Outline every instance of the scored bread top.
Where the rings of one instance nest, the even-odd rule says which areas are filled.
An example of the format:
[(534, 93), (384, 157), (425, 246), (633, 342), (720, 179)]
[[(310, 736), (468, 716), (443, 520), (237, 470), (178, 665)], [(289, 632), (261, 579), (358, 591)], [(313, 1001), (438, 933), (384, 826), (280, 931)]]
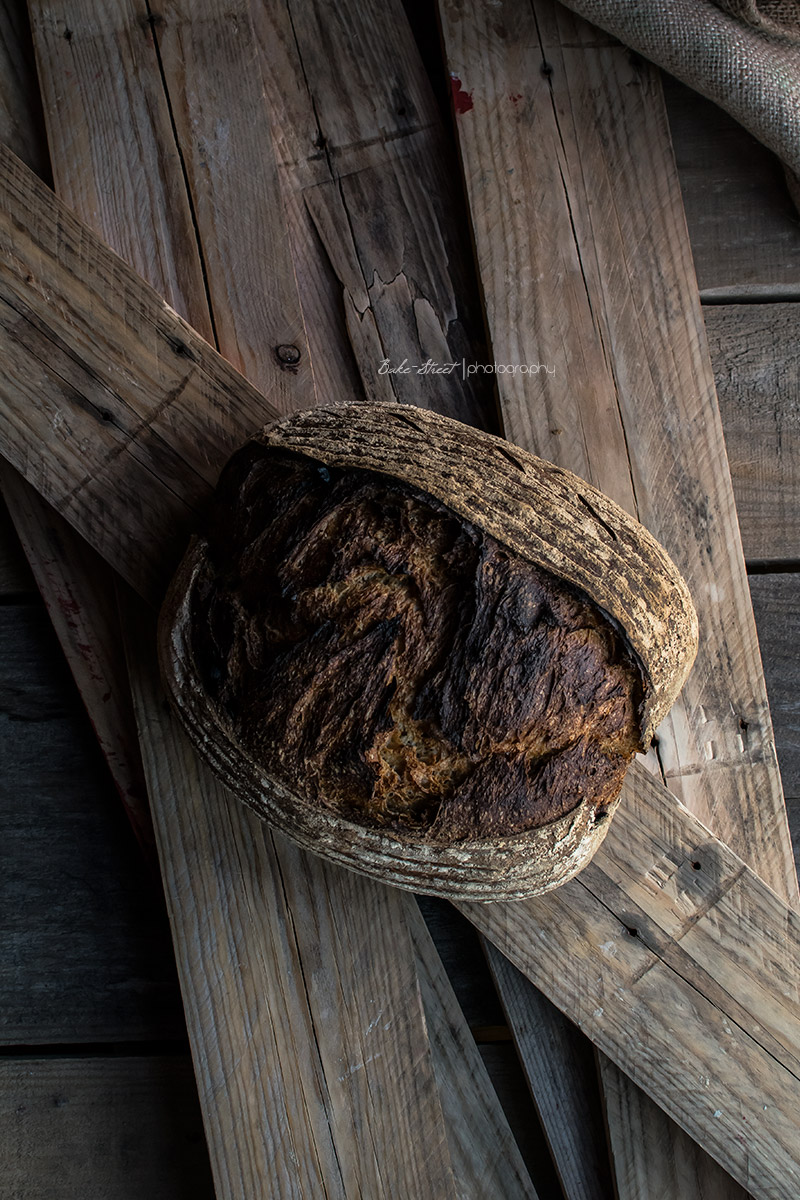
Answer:
[(687, 585), (665, 550), (641, 524), (587, 481), (503, 440), (429, 411), (405, 405), (356, 403), (310, 409), (266, 427), (253, 441), (299, 451), (328, 466), (365, 468), (398, 478), (430, 493), (516, 554), (585, 592), (621, 629), (642, 670), (644, 696), (641, 717), (641, 749), (647, 748), (656, 727), (672, 706), (694, 662), (698, 641), (697, 617)]

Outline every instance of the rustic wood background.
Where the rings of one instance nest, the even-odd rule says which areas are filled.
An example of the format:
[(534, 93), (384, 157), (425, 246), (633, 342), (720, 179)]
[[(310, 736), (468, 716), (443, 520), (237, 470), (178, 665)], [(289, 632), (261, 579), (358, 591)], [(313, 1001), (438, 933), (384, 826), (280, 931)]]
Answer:
[[(5, 768), (0, 796), (0, 908), (4, 915), (0, 937), (0, 1107), (4, 1128), (12, 1130), (13, 1160), (0, 1191), (20, 1200), (46, 1196), (201, 1197), (213, 1194), (167, 922), (161, 897), (130, 829), (10, 524), (3, 513), (0, 522), (0, 741)], [(727, 442), (795, 849), (800, 841), (800, 732), (798, 728), (796, 646), (800, 629), (800, 550), (798, 546), (797, 412), (800, 405), (797, 350), (800, 319), (800, 227), (775, 160), (719, 110), (665, 77), (665, 90)], [(482, 947), (473, 928), (446, 903), (424, 899), (421, 906), (541, 1199), (560, 1200), (563, 1193), (523, 1077)], [(418, 22), (430, 69), (441, 74), (428, 24)], [(599, 1094), (587, 1107), (587, 1119), (601, 1121)], [(8, 27), (18, 29), (19, 6), (7, 5)], [(598, 1195), (613, 1193), (600, 1163)], [(594, 1087), (594, 1063), (586, 1061), (583, 1076)]]

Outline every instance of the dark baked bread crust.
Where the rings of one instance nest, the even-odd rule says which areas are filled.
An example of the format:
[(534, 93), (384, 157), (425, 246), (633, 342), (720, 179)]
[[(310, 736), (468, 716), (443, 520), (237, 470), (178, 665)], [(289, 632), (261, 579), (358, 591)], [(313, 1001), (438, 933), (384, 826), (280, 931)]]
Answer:
[(253, 443), (232, 461), (221, 482), (205, 565), (193, 591), (191, 643), (204, 688), (249, 754), (311, 802), (367, 826), (410, 831), (442, 843), (520, 833), (563, 816), (583, 801), (605, 808), (615, 800), (640, 736), (641, 677), (620, 636), (590, 599), (502, 547), (489, 535), (425, 492), (368, 470), (328, 468), (299, 453)]

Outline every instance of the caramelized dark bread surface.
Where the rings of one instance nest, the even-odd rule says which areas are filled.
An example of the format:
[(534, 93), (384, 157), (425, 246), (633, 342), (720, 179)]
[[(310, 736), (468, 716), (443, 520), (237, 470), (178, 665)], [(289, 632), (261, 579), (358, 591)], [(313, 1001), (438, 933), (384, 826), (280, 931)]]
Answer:
[(451, 842), (518, 833), (552, 821), (588, 799), (598, 809), (616, 798), (628, 763), (638, 745), (641, 692), (639, 672), (610, 621), (588, 598), (517, 556), (425, 492), (372, 471), (328, 468), (302, 455), (250, 443), (225, 469), (209, 534), (209, 558), (192, 594), (191, 645), (205, 689), (243, 747), (291, 790), (358, 823)]

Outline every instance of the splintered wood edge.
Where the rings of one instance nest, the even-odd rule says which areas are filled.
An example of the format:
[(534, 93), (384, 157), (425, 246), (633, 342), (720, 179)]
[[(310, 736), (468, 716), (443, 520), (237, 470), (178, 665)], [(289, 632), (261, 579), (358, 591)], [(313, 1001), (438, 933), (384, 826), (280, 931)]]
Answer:
[(499, 438), (435, 413), (406, 405), (353, 403), (312, 409), (267, 426), (253, 441), (299, 451), (328, 466), (366, 469), (393, 476), (425, 490), (518, 555), (584, 591), (619, 630), (638, 663), (643, 678), (644, 704), (641, 716), (641, 749), (648, 748), (653, 732), (673, 704), (688, 675), (698, 648), (698, 621), (688, 588), (668, 554), (643, 526), (601, 492), (577, 476)]
[(411, 891), (450, 898), (480, 901), (517, 900), (540, 894), (564, 883), (578, 873), (595, 853), (606, 833), (618, 801), (596, 813), (587, 800), (565, 816), (522, 834), (463, 842), (449, 846), (362, 826), (302, 798), (277, 780), (242, 747), (226, 718), (211, 702), (202, 685), (191, 648), (191, 604), (194, 585), (207, 560), (207, 543), (198, 537), (192, 541), (170, 587), (159, 617), (158, 651), (162, 677), (170, 697), (194, 745), (226, 785), (258, 815), (306, 849), (363, 874)]
[[(683, 682), (696, 652), (697, 622), (686, 586), (665, 552), (639, 524), (585, 481), (501, 440), (427, 411), (400, 405), (358, 404), (313, 409), (268, 426), (254, 441), (301, 452), (325, 465), (366, 469), (399, 478), (429, 492), (514, 552), (587, 592), (625, 636), (642, 670), (645, 692), (642, 744), (668, 709)], [(208, 544), (199, 537), (192, 542), (169, 589), (159, 621), (159, 655), (163, 679), (196, 747), (242, 801), (298, 844), (362, 873), (415, 891), (454, 898), (492, 901), (522, 899), (557, 887), (579, 872), (601, 844), (617, 802), (596, 813), (586, 800), (563, 817), (520, 834), (443, 845), (414, 835), (364, 827), (301, 797), (273, 777), (241, 745), (230, 723), (204, 691), (191, 647), (191, 597), (197, 578), (207, 560)]]

